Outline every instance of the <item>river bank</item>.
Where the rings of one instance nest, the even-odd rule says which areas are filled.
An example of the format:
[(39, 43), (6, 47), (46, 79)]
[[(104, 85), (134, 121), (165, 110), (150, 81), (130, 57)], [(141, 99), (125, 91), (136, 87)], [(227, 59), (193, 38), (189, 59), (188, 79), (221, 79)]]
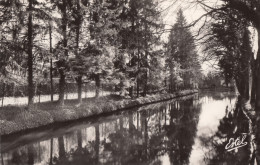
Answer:
[(0, 135), (5, 135), (36, 128), (57, 123), (70, 121), (103, 114), (113, 112), (144, 105), (172, 99), (179, 97), (190, 95), (198, 92), (198, 90), (183, 90), (185, 91), (180, 91), (173, 94), (161, 94), (151, 95), (134, 99), (127, 99), (119, 97), (112, 98), (110, 97), (102, 97), (98, 99), (87, 99), (80, 105), (78, 105), (76, 100), (69, 100), (61, 110), (56, 103), (52, 103), (48, 102), (46, 103), (36, 104), (33, 111), (25, 111), (26, 107), (24, 106), (17, 107), (11, 106), (0, 109), (0, 123), (1, 127), (0, 131)]

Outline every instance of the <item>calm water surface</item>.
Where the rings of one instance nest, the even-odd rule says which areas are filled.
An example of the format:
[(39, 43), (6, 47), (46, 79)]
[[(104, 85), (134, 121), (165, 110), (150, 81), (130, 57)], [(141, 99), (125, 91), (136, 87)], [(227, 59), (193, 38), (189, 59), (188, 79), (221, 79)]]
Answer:
[(1, 165), (48, 165), (52, 164), (65, 165), (69, 164), (73, 165), (90, 164), (96, 165), (100, 164), (123, 165), (144, 165), (148, 164), (155, 165), (181, 165), (190, 164), (194, 165), (213, 164), (248, 164), (250, 151), (249, 150), (250, 144), (230, 152), (225, 151), (225, 147), (229, 138), (237, 136), (241, 133), (248, 133), (248, 123), (243, 113), (236, 109), (236, 97), (231, 93), (203, 93), (176, 100), (154, 104), (122, 112), (105, 117), (98, 118), (95, 122), (91, 121), (83, 121), (79, 123), (63, 126), (47, 130), (41, 130), (19, 136), (7, 138), (3, 138), (1, 144)]

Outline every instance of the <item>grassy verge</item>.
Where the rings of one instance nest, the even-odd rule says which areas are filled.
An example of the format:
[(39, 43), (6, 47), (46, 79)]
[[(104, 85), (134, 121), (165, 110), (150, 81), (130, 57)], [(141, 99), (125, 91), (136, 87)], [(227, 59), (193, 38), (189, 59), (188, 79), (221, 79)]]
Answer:
[(35, 104), (35, 108), (31, 111), (27, 111), (25, 106), (15, 107), (17, 106), (8, 106), (0, 109), (0, 135), (4, 135), (9, 134), (16, 132), (39, 127), (55, 123), (69, 121), (101, 114), (134, 107), (153, 103), (171, 99), (179, 97), (188, 95), (199, 92), (196, 90), (187, 90), (178, 92), (174, 94), (161, 94), (151, 95), (134, 99), (129, 99), (123, 98), (119, 96), (111, 96), (101, 97), (97, 99), (91, 98), (84, 100), (80, 106), (78, 105), (76, 100), (69, 100), (65, 102), (65, 105), (62, 109), (57, 106), (57, 103), (49, 103), (51, 102)]

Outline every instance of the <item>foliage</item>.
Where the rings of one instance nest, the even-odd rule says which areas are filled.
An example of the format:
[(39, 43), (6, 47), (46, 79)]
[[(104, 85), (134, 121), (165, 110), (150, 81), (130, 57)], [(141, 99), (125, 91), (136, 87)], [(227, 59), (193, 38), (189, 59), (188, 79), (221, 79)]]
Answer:
[[(251, 67), (250, 62), (253, 56), (250, 38), (250, 33), (248, 29), (249, 24), (247, 20), (242, 17), (240, 13), (234, 10), (227, 10), (220, 13), (213, 15), (213, 17), (215, 20), (211, 25), (211, 33), (214, 37), (210, 37), (208, 40), (205, 51), (216, 56), (219, 60), (219, 67), (221, 68), (222, 74), (227, 84), (231, 83), (232, 79), (236, 81), (236, 85), (241, 95), (245, 95), (245, 98), (249, 96), (244, 92), (249, 90), (249, 71)], [(240, 18), (238, 22), (237, 18)]]
[(187, 28), (188, 25), (181, 9), (180, 9), (177, 14), (177, 20), (173, 27), (169, 36), (169, 39), (167, 48), (166, 61), (166, 67), (170, 73), (170, 80), (171, 88), (173, 88), (173, 84), (177, 85), (181, 83), (185, 85), (186, 84), (187, 84), (191, 85), (191, 81), (195, 82), (193, 83), (198, 83), (198, 76), (200, 72), (201, 67), (199, 62), (198, 59), (198, 55), (196, 51), (195, 41), (188, 27)]

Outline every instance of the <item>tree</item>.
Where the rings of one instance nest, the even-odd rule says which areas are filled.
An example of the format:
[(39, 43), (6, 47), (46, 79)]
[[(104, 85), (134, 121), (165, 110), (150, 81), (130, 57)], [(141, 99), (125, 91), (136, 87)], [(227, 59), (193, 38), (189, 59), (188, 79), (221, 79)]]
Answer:
[[(154, 1), (149, 1), (143, 0), (139, 1), (135, 0), (125, 1), (125, 5), (120, 16), (118, 19), (121, 21), (122, 26), (119, 30), (118, 36), (118, 40), (119, 50), (116, 56), (114, 63), (119, 80), (122, 88), (128, 89), (129, 95), (133, 98), (133, 92), (134, 86), (136, 83), (137, 95), (139, 97), (139, 91), (142, 87), (144, 97), (148, 90), (148, 82), (149, 74), (154, 66), (151, 66), (151, 59), (157, 59), (151, 56), (155, 56), (159, 55), (153, 52), (160, 52), (158, 48), (160, 44), (160, 33), (156, 32), (162, 28), (159, 18), (158, 4)], [(125, 6), (129, 6), (128, 8)]]
[(178, 81), (183, 81), (184, 88), (185, 87), (187, 87), (191, 85), (191, 78), (195, 79), (195, 75), (200, 72), (200, 65), (198, 60), (198, 56), (196, 52), (196, 48), (194, 39), (191, 33), (187, 27), (188, 26), (182, 10), (180, 9), (177, 14), (177, 20), (170, 32), (168, 46), (168, 52), (166, 58), (166, 63), (169, 69), (170, 73), (170, 92), (172, 92), (176, 89)]
[[(1, 26), (3, 27), (2, 31), (4, 31), (5, 39), (5, 44), (9, 45), (9, 49), (8, 56), (13, 58), (12, 59), (11, 63), (6, 65), (6, 66), (15, 64), (17, 68), (11, 67), (13, 71), (17, 72), (16, 79), (23, 79), (26, 75), (28, 84), (27, 88), (28, 100), (28, 109), (31, 110), (33, 105), (33, 101), (35, 90), (34, 75), (37, 69), (37, 65), (36, 67), (35, 64), (38, 55), (40, 55), (42, 50), (44, 51), (41, 47), (41, 42), (37, 39), (41, 38), (41, 34), (43, 30), (42, 21), (47, 19), (48, 17), (45, 11), (44, 3), (40, 3), (36, 0), (32, 0), (24, 1), (17, 0), (15, 1), (6, 1), (0, 4), (5, 10), (3, 11), (5, 12), (9, 11), (6, 17), (3, 17)], [(21, 74), (22, 70), (27, 70), (28, 74), (25, 73)], [(10, 29), (9, 24), (11, 22), (12, 25)], [(24, 59), (27, 54), (26, 61)], [(37, 21), (33, 20), (37, 19)]]
[(58, 56), (58, 60), (56, 64), (57, 66), (60, 77), (59, 84), (59, 105), (62, 106), (64, 105), (65, 86), (66, 82), (66, 72), (67, 72), (69, 68), (68, 59), (69, 54), (68, 39), (68, 24), (70, 19), (69, 10), (71, 9), (72, 3), (71, 1), (65, 0), (59, 1), (55, 0), (51, 0), (51, 1), (54, 5), (54, 9), (55, 7), (60, 13), (61, 17), (60, 21), (58, 25), (59, 26), (61, 30), (57, 31), (62, 35), (62, 41), (61, 39), (57, 45), (57, 49), (56, 52)]
[[(86, 70), (85, 67), (85, 62), (87, 62), (82, 59), (83, 58), (80, 54), (80, 50), (83, 48), (80, 49), (80, 43), (84, 44), (86, 44), (81, 42), (84, 41), (85, 41), (84, 37), (87, 38), (89, 37), (83, 34), (84, 30), (89, 31), (85, 27), (83, 31), (83, 27), (84, 18), (87, 12), (85, 8), (90, 9), (86, 7), (90, 6), (88, 1), (82, 1), (83, 3), (79, 0), (76, 0), (72, 2), (74, 3), (72, 9), (73, 14), (72, 15), (72, 19), (73, 19), (69, 25), (70, 25), (71, 29), (75, 34), (74, 48), (75, 58), (74, 58), (71, 60), (72, 64), (72, 70), (76, 72), (76, 80), (78, 88), (78, 101), (80, 105), (82, 102), (82, 79), (84, 75)], [(89, 23), (88, 22), (87, 18), (85, 18), (85, 22)], [(83, 37), (81, 36), (80, 38), (80, 35), (83, 35)], [(84, 6), (82, 8), (81, 4), (82, 5)]]
[(50, 20), (49, 22), (49, 42), (50, 52), (49, 50), (50, 54), (50, 61), (49, 59), (50, 65), (50, 84), (51, 88), (50, 86), (51, 90), (51, 100), (53, 103), (53, 95), (54, 91), (52, 90), (54, 90), (53, 85), (53, 55), (52, 40), (52, 30), (53, 32), (52, 28), (53, 30), (52, 26), (52, 22)]
[[(214, 37), (210, 37), (206, 40), (207, 42), (206, 50), (210, 53), (215, 54), (219, 60), (219, 65), (225, 78), (227, 84), (231, 82), (232, 79), (234, 79), (236, 83), (237, 88), (241, 96), (247, 100), (249, 99), (249, 83), (250, 61), (252, 56), (253, 56), (250, 38), (250, 33), (248, 29), (248, 23), (240, 14), (233, 10), (227, 10), (224, 12), (218, 13), (213, 15), (214, 21), (211, 25), (211, 32)], [(235, 20), (236, 17), (240, 17), (240, 20), (238, 21)]]
[(90, 78), (95, 81), (96, 87), (96, 97), (99, 97), (101, 84), (101, 80), (111, 79), (112, 74), (113, 70), (113, 61), (115, 53), (117, 49), (116, 42), (117, 38), (119, 22), (116, 18), (120, 15), (121, 8), (122, 10), (122, 5), (121, 1), (105, 1), (103, 2), (98, 0), (93, 4), (93, 8), (91, 11), (91, 19), (89, 28), (90, 34), (90, 48), (96, 53), (92, 53), (92, 55), (90, 63)]
[[(257, 119), (257, 120), (256, 124), (258, 129), (257, 130), (256, 136), (257, 142), (257, 162), (260, 163), (260, 153), (259, 155), (260, 149), (260, 128), (260, 122), (259, 118), (260, 114), (260, 66), (260, 23), (260, 1), (258, 0), (222, 0), (223, 3), (219, 6), (214, 6), (212, 7), (205, 4), (205, 1), (200, 1), (199, 3), (203, 5), (206, 8), (210, 10), (209, 13), (221, 12), (222, 11), (226, 9), (231, 9), (236, 11), (240, 14), (241, 14), (243, 18), (250, 22), (253, 27), (255, 28), (258, 34), (258, 48), (256, 60), (255, 64), (255, 70), (253, 76), (255, 76), (255, 78), (253, 78), (253, 84), (255, 84), (255, 97), (256, 99), (255, 104), (255, 108)], [(239, 20), (240, 17), (236, 17), (235, 20)]]
[(28, 51), (27, 49), (28, 57), (27, 61), (28, 73), (28, 108), (29, 110), (32, 109), (34, 93), (33, 73), (33, 29), (32, 14), (33, 4), (33, 0), (29, 0), (28, 9), (29, 14), (28, 17), (28, 47), (27, 45)]

